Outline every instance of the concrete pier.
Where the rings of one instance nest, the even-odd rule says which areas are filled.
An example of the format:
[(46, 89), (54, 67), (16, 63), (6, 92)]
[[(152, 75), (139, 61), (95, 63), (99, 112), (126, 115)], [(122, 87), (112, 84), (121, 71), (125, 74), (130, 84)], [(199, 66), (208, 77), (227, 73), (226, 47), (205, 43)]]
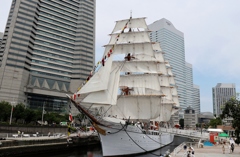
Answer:
[[(56, 151), (66, 151), (70, 150), (75, 147), (81, 146), (81, 148), (82, 148), (86, 146), (99, 144), (99, 140), (96, 135), (92, 136), (88, 136), (78, 137), (74, 134), (69, 136), (71, 137), (67, 139), (67, 136), (53, 136), (47, 137), (49, 136), (31, 137), (12, 137), (8, 138), (5, 140), (1, 140), (0, 151), (0, 157), (8, 157), (27, 156), (42, 153), (50, 153)], [(69, 139), (71, 140), (66, 140)]]
[[(239, 146), (235, 144), (235, 148), (233, 153), (228, 153), (230, 152), (227, 143), (225, 146), (225, 154), (223, 154), (222, 147), (222, 145), (209, 146), (205, 146), (202, 148), (197, 148), (197, 146), (193, 146), (194, 150), (194, 156), (190, 156), (193, 157), (240, 157), (240, 146)], [(174, 157), (187, 157), (187, 154), (185, 150), (183, 149), (181, 149), (177, 154), (171, 153), (171, 156)]]

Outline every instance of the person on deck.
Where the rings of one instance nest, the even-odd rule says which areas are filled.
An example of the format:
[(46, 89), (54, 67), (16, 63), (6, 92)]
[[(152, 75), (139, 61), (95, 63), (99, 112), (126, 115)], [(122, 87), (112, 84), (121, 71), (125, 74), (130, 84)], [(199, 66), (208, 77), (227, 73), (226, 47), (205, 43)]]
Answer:
[(127, 61), (131, 61), (129, 60), (134, 59), (136, 58), (130, 55), (132, 54), (128, 53), (128, 54), (124, 59)]

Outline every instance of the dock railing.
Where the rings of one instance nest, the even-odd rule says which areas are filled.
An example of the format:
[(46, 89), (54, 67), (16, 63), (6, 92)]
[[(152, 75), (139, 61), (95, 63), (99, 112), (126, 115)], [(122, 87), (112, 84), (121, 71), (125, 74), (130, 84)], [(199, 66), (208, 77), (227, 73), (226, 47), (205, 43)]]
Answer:
[(202, 132), (195, 130), (185, 130), (173, 128), (160, 128), (161, 133), (162, 132), (165, 132), (174, 134), (178, 136), (193, 138), (204, 139), (208, 139), (209, 137), (209, 133), (204, 132), (200, 133)]

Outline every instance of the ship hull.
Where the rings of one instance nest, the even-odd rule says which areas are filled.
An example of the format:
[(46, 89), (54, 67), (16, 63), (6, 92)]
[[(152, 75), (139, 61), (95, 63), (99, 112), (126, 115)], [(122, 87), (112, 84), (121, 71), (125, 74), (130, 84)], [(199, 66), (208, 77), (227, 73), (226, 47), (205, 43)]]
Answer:
[(100, 127), (105, 130), (106, 130), (106, 135), (104, 135), (100, 134), (100, 139), (102, 147), (103, 155), (104, 156), (113, 156), (128, 155), (144, 153), (152, 151), (160, 148), (171, 143), (172, 143), (174, 136), (173, 134), (165, 133), (158, 135), (145, 134), (136, 126), (124, 126), (124, 127), (120, 128)]

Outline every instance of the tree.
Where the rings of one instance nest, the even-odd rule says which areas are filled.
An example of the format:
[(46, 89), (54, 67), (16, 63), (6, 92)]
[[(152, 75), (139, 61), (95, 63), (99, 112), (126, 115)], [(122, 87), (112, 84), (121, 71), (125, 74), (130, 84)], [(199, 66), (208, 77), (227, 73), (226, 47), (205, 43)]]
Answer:
[(209, 123), (209, 125), (213, 128), (217, 128), (217, 125), (221, 125), (222, 123), (222, 121), (220, 117), (215, 118), (217, 119), (212, 119)]
[(184, 119), (180, 119), (179, 122), (179, 123), (182, 129), (183, 127), (184, 129)]
[(233, 118), (232, 125), (232, 126), (235, 130), (235, 134), (236, 138), (237, 138), (235, 142), (238, 144), (240, 143), (240, 104), (239, 100), (236, 99), (236, 98), (232, 98), (230, 99), (226, 102), (224, 106), (225, 106), (222, 111), (222, 114), (220, 116), (222, 119), (230, 117)]
[(5, 101), (1, 101), (0, 104), (0, 121), (8, 122), (7, 121), (9, 120), (11, 112), (11, 108), (12, 108), (10, 103)]
[(24, 118), (25, 111), (24, 113), (25, 109), (25, 105), (21, 103), (19, 104), (18, 104), (14, 107), (14, 111), (12, 117), (15, 118), (15, 122), (17, 123), (19, 119), (20, 120), (21, 119), (22, 121), (25, 117)]

